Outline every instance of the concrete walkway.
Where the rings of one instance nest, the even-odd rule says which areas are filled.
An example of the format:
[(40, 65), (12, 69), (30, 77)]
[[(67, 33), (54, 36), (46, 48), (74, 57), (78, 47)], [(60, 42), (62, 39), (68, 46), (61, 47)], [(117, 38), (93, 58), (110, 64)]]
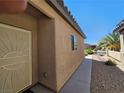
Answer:
[[(85, 62), (81, 63), (81, 64), (77, 70), (70, 79), (65, 85), (60, 92), (61, 93), (90, 93), (90, 88), (91, 76), (92, 62), (92, 56), (88, 56), (85, 58)], [(35, 93), (55, 93), (51, 91), (46, 88), (42, 87), (44, 86), (38, 85), (34, 87), (30, 90), (33, 91)]]

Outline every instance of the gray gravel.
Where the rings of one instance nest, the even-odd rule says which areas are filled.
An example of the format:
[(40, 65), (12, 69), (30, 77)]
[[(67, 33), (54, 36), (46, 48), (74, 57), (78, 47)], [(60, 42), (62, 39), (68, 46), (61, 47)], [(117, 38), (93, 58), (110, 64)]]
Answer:
[(94, 54), (93, 59), (94, 59), (93, 62), (92, 73), (91, 88), (91, 93), (124, 93), (124, 72), (117, 67), (115, 66), (108, 66), (104, 64), (106, 63), (102, 62), (104, 61), (99, 59), (102, 59), (98, 56), (95, 56)]

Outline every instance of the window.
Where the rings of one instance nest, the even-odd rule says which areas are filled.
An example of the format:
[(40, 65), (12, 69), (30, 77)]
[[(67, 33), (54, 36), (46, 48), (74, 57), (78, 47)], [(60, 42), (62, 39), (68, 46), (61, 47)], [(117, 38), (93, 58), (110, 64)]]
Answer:
[(72, 50), (77, 50), (77, 45), (78, 47), (77, 42), (77, 36), (73, 35), (71, 35), (71, 44)]

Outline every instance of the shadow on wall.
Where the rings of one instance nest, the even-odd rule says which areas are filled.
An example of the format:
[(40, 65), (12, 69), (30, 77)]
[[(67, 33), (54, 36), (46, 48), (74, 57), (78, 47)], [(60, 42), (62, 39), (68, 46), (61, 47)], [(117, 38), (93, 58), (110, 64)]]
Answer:
[[(91, 63), (91, 59), (87, 58), (86, 58), (84, 63), (83, 61), (73, 74), (70, 78), (66, 83), (62, 89), (61, 89), (59, 93), (90, 93), (85, 91), (87, 91), (87, 88), (89, 92), (90, 91), (90, 87), (89, 84), (90, 86), (91, 72), (91, 68), (88, 68), (92, 66)], [(42, 93), (40, 92), (47, 93), (56, 93), (54, 92), (40, 84), (37, 84), (37, 85), (31, 88), (30, 90), (34, 92), (32, 93)], [(27, 93), (26, 91), (25, 93)]]
[(93, 59), (92, 70), (92, 74), (91, 89), (91, 93), (124, 93), (124, 73), (121, 69), (116, 66), (111, 66), (105, 65), (105, 62), (104, 61), (100, 61), (96, 59), (94, 61)]

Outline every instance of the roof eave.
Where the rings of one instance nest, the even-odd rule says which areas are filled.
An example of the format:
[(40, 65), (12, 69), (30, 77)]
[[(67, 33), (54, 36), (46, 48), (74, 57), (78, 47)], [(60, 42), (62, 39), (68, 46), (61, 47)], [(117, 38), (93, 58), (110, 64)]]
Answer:
[[(86, 36), (83, 32), (78, 24), (75, 20), (74, 18), (70, 13), (70, 11), (68, 11), (67, 7), (66, 7), (63, 5), (59, 5), (56, 0), (45, 0), (51, 7), (59, 13), (59, 15), (63, 17), (76, 31), (78, 31), (79, 34), (83, 36), (84, 39), (86, 39)], [(62, 6), (63, 6), (63, 7), (62, 8)]]
[(113, 32), (120, 32), (118, 33), (124, 32), (124, 25), (121, 26), (116, 28), (115, 28)]

